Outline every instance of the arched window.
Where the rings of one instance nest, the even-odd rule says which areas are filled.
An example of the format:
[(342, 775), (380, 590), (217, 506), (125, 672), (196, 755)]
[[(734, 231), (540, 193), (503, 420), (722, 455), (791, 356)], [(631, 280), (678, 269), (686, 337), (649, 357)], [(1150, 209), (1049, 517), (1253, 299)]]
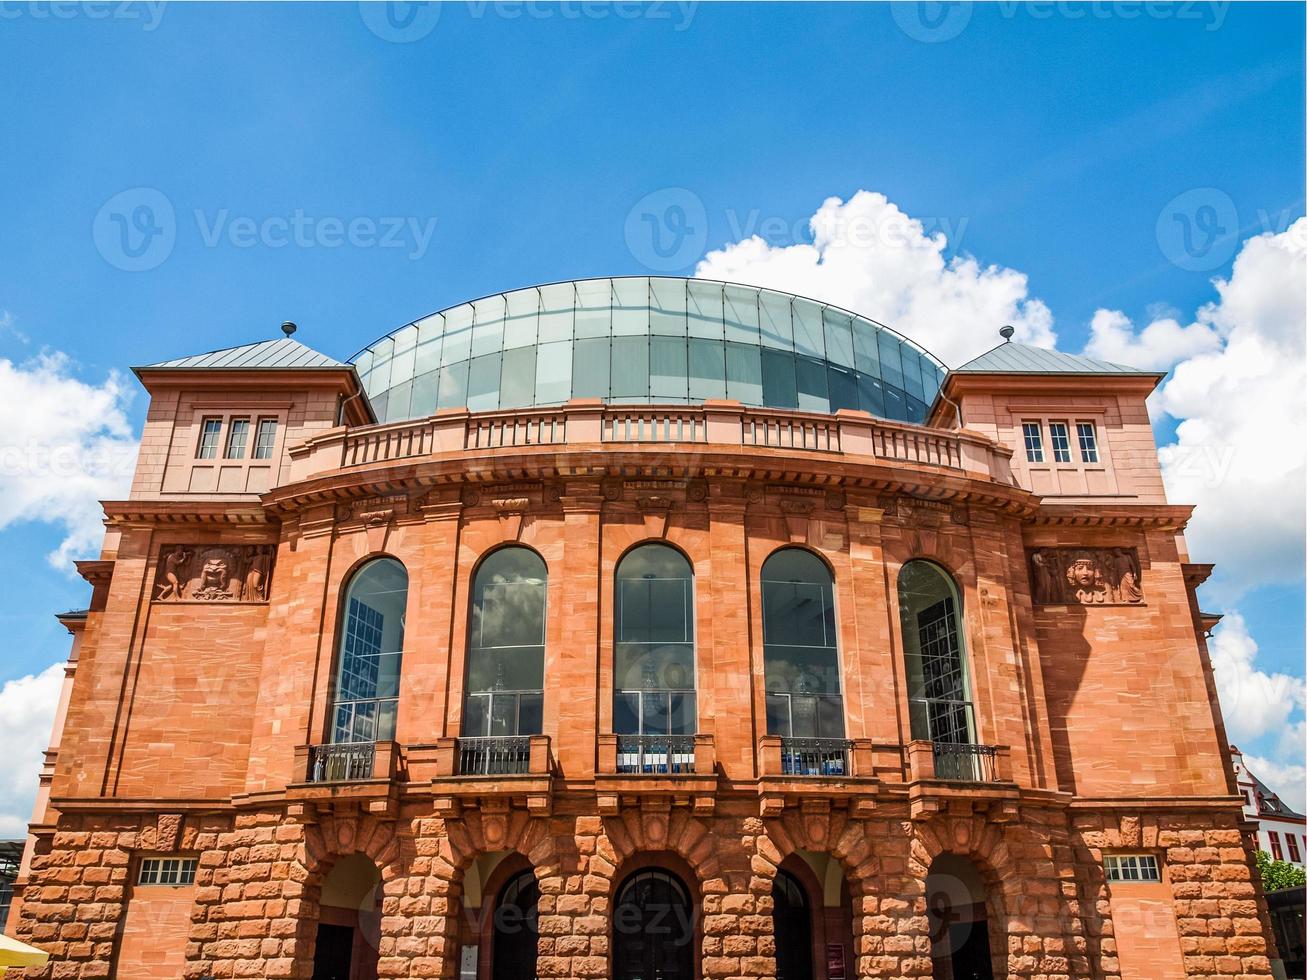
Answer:
[(332, 742), (339, 743), (388, 741), (394, 738), (406, 612), (408, 579), (404, 566), (394, 558), (384, 557), (370, 561), (355, 572), (346, 590), (334, 698), (332, 706)]
[(837, 641), (833, 579), (826, 565), (812, 553), (796, 548), (786, 548), (772, 554), (763, 565), (761, 579), (767, 726), (768, 734), (794, 738), (843, 738), (845, 733)]
[(532, 735), (542, 732), (542, 718), (547, 572), (543, 558), (526, 547), (504, 547), (487, 556), (478, 567), (472, 587), (465, 712), (461, 729), (465, 737)]
[(698, 729), (695, 689), (694, 604), (693, 572), (685, 556), (668, 545), (653, 543), (638, 546), (623, 557), (617, 568), (615, 594), (615, 679), (614, 732), (620, 734), (655, 735), (694, 735)]
[(693, 976), (694, 946), (694, 906), (684, 885), (676, 875), (658, 868), (647, 868), (635, 872), (625, 879), (618, 891), (613, 916), (613, 977), (617, 980), (646, 980), (657, 977), (679, 980), (689, 980)]
[(494, 911), (492, 964), (494, 980), (523, 980), (537, 976), (539, 920), (538, 907), (540, 892), (534, 870), (525, 870), (513, 877), (501, 891)]
[(898, 593), (905, 653), (912, 737), (944, 744), (969, 744), (974, 741), (975, 727), (961, 634), (961, 607), (955, 583), (937, 564), (923, 560), (913, 560), (904, 564), (898, 577)]

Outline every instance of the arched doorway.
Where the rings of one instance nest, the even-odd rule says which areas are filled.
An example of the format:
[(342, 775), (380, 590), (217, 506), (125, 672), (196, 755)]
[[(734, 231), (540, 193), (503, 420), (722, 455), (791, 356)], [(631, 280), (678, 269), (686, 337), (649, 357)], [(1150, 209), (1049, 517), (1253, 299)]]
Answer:
[(614, 980), (693, 980), (693, 907), (686, 887), (676, 875), (661, 869), (642, 869), (628, 876), (619, 889), (613, 916), (614, 950)]
[(492, 960), (494, 980), (532, 980), (536, 977), (538, 940), (538, 906), (540, 891), (533, 869), (517, 873), (503, 888), (496, 903), (493, 922), (493, 949)]
[(362, 853), (340, 858), (323, 880), (314, 952), (312, 980), (377, 980), (380, 930), (380, 909), (381, 875), (372, 860)]
[(777, 873), (773, 885), (773, 922), (776, 951), (777, 980), (813, 980), (812, 957), (812, 916), (807, 894), (797, 879), (787, 871), (782, 870)]
[(974, 864), (967, 857), (945, 853), (935, 859), (926, 880), (926, 898), (931, 940), (933, 980), (994, 980), (984, 882)]

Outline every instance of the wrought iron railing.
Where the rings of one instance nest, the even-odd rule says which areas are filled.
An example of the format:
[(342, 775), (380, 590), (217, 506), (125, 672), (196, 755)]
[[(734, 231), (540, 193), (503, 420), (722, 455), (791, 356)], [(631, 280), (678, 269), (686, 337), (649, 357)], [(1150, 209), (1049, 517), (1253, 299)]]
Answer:
[(375, 752), (375, 743), (369, 742), (339, 743), (310, 746), (309, 764), (307, 778), (311, 782), (336, 782), (372, 779), (374, 774)]
[(953, 742), (933, 742), (935, 775), (936, 779), (981, 782), (997, 781), (996, 746)]
[(491, 775), (524, 774), (530, 772), (531, 736), (498, 736), (494, 737), (471, 737), (458, 739), (458, 772), (462, 775)]
[(668, 774), (693, 774), (695, 770), (695, 735), (617, 735), (617, 773)]
[(844, 739), (805, 737), (783, 737), (781, 739), (781, 770), (783, 775), (804, 776), (847, 776), (851, 774), (849, 756), (851, 741)]

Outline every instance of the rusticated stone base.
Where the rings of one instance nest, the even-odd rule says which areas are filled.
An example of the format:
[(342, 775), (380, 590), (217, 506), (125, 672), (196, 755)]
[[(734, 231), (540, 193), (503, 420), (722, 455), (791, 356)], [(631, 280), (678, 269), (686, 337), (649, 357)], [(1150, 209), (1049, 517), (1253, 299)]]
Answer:
[[(184, 956), (186, 978), (310, 978), (323, 881), (335, 862), (347, 855), (366, 854), (380, 872), (379, 977), (455, 977), (462, 945), (481, 941), (479, 909), (465, 907), (468, 870), (477, 856), (510, 852), (539, 882), (539, 977), (612, 977), (612, 910), (618, 887), (629, 872), (652, 864), (681, 874), (696, 903), (699, 974), (706, 980), (776, 975), (772, 887), (779, 868), (799, 855), (828, 855), (843, 873), (851, 934), (850, 977), (931, 978), (932, 941), (926, 882), (933, 861), (946, 852), (969, 858), (982, 879), (995, 978), (1155, 978), (1129, 968), (1155, 953), (1121, 947), (1138, 929), (1117, 929), (1116, 916), (1134, 900), (1127, 888), (1103, 881), (1103, 851), (1140, 849), (1157, 855), (1165, 870), (1163, 907), (1173, 908), (1177, 968), (1187, 977), (1269, 977), (1268, 924), (1239, 814), (1233, 810), (1162, 811), (1022, 804), (1018, 820), (996, 824), (982, 814), (909, 819), (906, 802), (877, 806), (866, 819), (819, 803), (760, 818), (755, 799), (721, 800), (712, 816), (653, 800), (606, 817), (583, 811), (584, 799), (571, 799), (548, 817), (502, 806), (439, 816), (425, 802), (406, 803), (394, 817), (367, 812), (366, 806), (327, 803), (290, 818), (281, 809), (184, 816), (176, 814), (66, 816), (39, 850), (24, 891), (18, 937), (51, 951), (51, 963), (28, 977), (93, 978), (116, 976), (121, 934), (140, 854), (183, 852), (199, 857)], [(131, 976), (152, 976), (149, 965), (133, 963)]]

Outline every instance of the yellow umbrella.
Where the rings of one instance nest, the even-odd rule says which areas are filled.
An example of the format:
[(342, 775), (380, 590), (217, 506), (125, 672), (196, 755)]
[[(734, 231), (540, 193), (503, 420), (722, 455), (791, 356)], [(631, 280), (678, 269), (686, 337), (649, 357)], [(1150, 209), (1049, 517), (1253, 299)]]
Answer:
[(48, 961), (49, 954), (5, 935), (0, 934), (0, 977), (4, 974), (8, 968), (15, 967), (42, 966)]

